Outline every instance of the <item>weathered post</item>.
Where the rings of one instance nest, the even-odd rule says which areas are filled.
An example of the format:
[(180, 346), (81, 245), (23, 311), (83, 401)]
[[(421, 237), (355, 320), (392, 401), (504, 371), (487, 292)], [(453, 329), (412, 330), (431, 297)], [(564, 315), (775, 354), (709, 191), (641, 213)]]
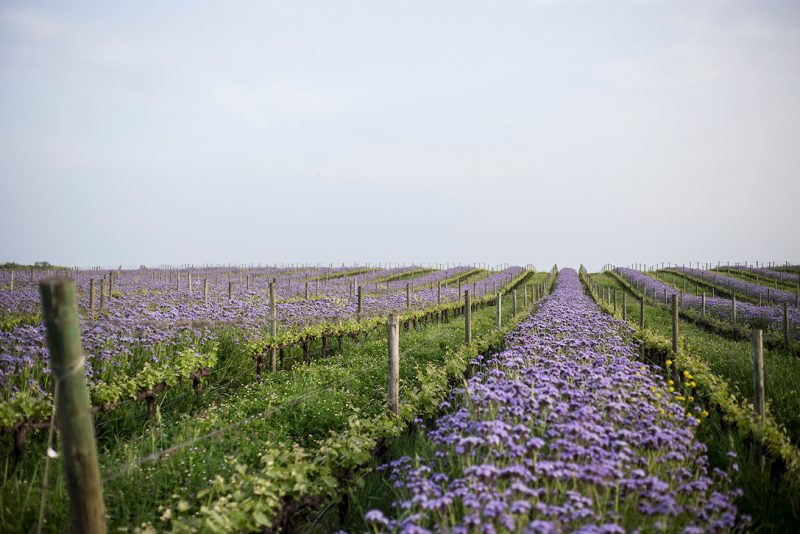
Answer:
[(388, 398), (389, 408), (391, 412), (397, 414), (399, 407), (399, 318), (395, 313), (390, 313), (388, 317), (387, 327), (388, 333)]
[(640, 322), (640, 328), (644, 328), (645, 324), (645, 297), (643, 296), (640, 300), (640, 319), (639, 324)]
[(230, 302), (232, 300), (233, 288), (233, 283), (234, 282), (230, 281), (228, 283), (228, 296)]
[(12, 269), (10, 273), (10, 290), (14, 291), (14, 281), (15, 271)]
[(441, 282), (440, 280), (437, 284), (437, 305), (441, 304)]
[(100, 307), (101, 309), (105, 308), (105, 277), (102, 277), (100, 281)]
[(622, 295), (622, 317), (623, 321), (627, 321), (627, 311), (626, 298), (626, 294), (623, 290)]
[(736, 297), (735, 292), (732, 296), (732, 318), (734, 326), (738, 325), (737, 324), (737, 314), (736, 301)]
[(471, 324), (471, 310), (470, 293), (468, 289), (464, 293), (464, 306), (465, 328), (465, 344), (470, 345), (472, 337)]
[(204, 305), (208, 305), (208, 279), (206, 276), (203, 281), (203, 297)]
[(54, 384), (54, 398), (56, 423), (61, 439), (73, 527), (76, 532), (95, 534), (106, 533), (105, 514), (90, 401), (86, 381), (85, 368), (79, 328), (78, 313), (74, 281), (70, 279), (52, 279), (40, 282), (43, 316), (50, 357), (50, 363)]
[(357, 320), (360, 320), (362, 311), (362, 287), (358, 285), (357, 290)]
[(527, 299), (528, 293), (528, 287), (529, 286), (525, 285), (523, 287), (523, 307), (526, 308), (527, 308), (527, 303), (528, 297)]
[(309, 298), (309, 284), (307, 280), (305, 282), (305, 290), (304, 297), (307, 301)]
[[(276, 278), (273, 278), (269, 285), (270, 313), (270, 333), (273, 338), (277, 335), (277, 322), (276, 305), (275, 290)], [(273, 373), (277, 371), (277, 349), (273, 346), (270, 350), (270, 369)]]
[(788, 305), (785, 301), (783, 304), (783, 313), (782, 315), (784, 343), (787, 348), (790, 346), (789, 330), (788, 309)]
[(496, 326), (499, 330), (502, 325), (502, 293), (497, 293), (496, 302)]
[(672, 330), (672, 353), (677, 356), (678, 350), (679, 327), (678, 312), (678, 305), (677, 300), (678, 298), (676, 294), (671, 294), (671, 308)]
[(752, 349), (753, 359), (753, 375), (754, 397), (754, 409), (756, 414), (763, 424), (765, 418), (765, 399), (764, 382), (763, 359), (763, 345), (762, 332), (759, 328), (751, 332)]
[(406, 285), (406, 308), (410, 310), (411, 293), (410, 289), (410, 285), (408, 282)]
[(706, 295), (704, 291), (701, 296), (701, 314), (704, 318), (706, 314)]
[(615, 315), (617, 311), (617, 289), (615, 288), (613, 288), (613, 309)]
[(90, 279), (89, 290), (89, 308), (92, 312), (93, 311), (95, 307), (95, 279)]

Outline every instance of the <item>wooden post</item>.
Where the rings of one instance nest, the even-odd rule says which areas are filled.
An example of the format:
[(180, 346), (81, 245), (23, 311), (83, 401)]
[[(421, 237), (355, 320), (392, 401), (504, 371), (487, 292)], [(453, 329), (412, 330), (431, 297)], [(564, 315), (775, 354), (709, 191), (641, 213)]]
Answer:
[(704, 291), (701, 296), (701, 309), (702, 309), (701, 314), (704, 318), (706, 314), (706, 295)]
[(765, 421), (765, 399), (764, 382), (763, 359), (763, 345), (762, 332), (759, 328), (751, 332), (753, 363), (754, 408), (756, 415), (760, 418), (762, 423)]
[(462, 291), (462, 286), (461, 281), (459, 278), (458, 285), (458, 299), (459, 303), (461, 301)]
[[(277, 335), (277, 322), (276, 307), (275, 290), (276, 278), (273, 278), (269, 285), (270, 313), (270, 333), (273, 337)], [(273, 373), (277, 371), (277, 352), (275, 347), (270, 348), (270, 369)]]
[(465, 327), (465, 344), (469, 345), (472, 339), (471, 320), (471, 310), (470, 293), (468, 289), (464, 293), (464, 305)]
[(615, 315), (617, 311), (617, 289), (615, 288), (613, 288), (613, 309)]
[(208, 305), (208, 279), (206, 276), (203, 281), (203, 297), (204, 305)]
[(95, 306), (95, 279), (90, 279), (89, 290), (89, 308), (90, 310), (94, 310)]
[(512, 304), (512, 308), (513, 316), (517, 316), (517, 291), (518, 290), (514, 289), (512, 294), (513, 296)]
[(191, 299), (193, 290), (192, 283), (192, 275), (191, 273), (187, 273), (187, 283), (189, 298), (190, 296)]
[(362, 287), (358, 285), (357, 292), (357, 319), (360, 320), (362, 311)]
[(440, 280), (437, 284), (437, 305), (441, 304), (441, 282)]
[(40, 290), (43, 314), (50, 357), (50, 364), (54, 383), (56, 423), (61, 439), (73, 527), (76, 532), (95, 534), (106, 533), (105, 515), (90, 400), (86, 382), (85, 367), (80, 335), (75, 285), (71, 279), (52, 279), (40, 282)]
[(737, 316), (736, 301), (736, 297), (735, 292), (732, 296), (732, 318), (734, 326), (738, 325), (737, 324)]
[(305, 295), (304, 297), (306, 300), (309, 299), (309, 284), (307, 280), (305, 283)]
[(644, 295), (640, 300), (640, 328), (644, 328), (645, 324), (645, 300)]
[(524, 286), (523, 287), (523, 307), (526, 308), (527, 308), (527, 306), (528, 286), (526, 285)]
[(788, 305), (785, 301), (783, 304), (783, 327), (784, 345), (788, 348), (790, 344), (789, 331), (788, 308)]
[(406, 285), (406, 308), (410, 310), (410, 302), (411, 298), (410, 285), (408, 282)]
[(105, 308), (105, 277), (102, 277), (100, 281), (100, 307), (101, 309)]
[(233, 283), (234, 282), (230, 281), (228, 283), (228, 296), (230, 302), (232, 300), (233, 288)]
[(387, 327), (388, 333), (388, 398), (389, 408), (392, 413), (397, 414), (399, 407), (399, 317), (395, 313), (390, 313), (388, 317)]
[(502, 325), (502, 294), (497, 292), (496, 303), (496, 326), (499, 330)]
[(674, 355), (677, 355), (678, 351), (679, 325), (678, 312), (678, 305), (677, 301), (678, 297), (676, 294), (672, 294), (671, 297), (672, 333), (672, 351)]
[(623, 321), (627, 321), (627, 311), (626, 298), (626, 294), (623, 290), (622, 295), (622, 317)]

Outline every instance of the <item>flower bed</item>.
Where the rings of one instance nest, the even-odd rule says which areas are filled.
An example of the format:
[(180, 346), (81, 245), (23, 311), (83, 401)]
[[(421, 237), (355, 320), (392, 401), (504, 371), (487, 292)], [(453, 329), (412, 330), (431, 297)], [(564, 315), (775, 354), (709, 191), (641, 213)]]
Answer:
[(428, 434), (435, 451), (429, 458), (402, 458), (387, 465), (400, 498), (396, 503), (397, 519), (387, 519), (382, 511), (372, 510), (364, 518), (375, 530), (476, 532), (480, 531), (557, 532), (562, 531), (605, 532), (679, 530), (690, 532), (727, 531), (744, 522), (732, 502), (738, 491), (729, 489), (727, 472), (709, 468), (704, 446), (696, 440), (694, 429), (701, 421), (704, 409), (695, 403), (690, 391), (672, 391), (654, 369), (637, 362), (629, 327), (602, 313), (584, 291), (574, 270), (561, 270), (555, 289), (536, 313), (506, 337), (510, 348), (481, 363), (482, 368), (442, 407), (449, 410)]

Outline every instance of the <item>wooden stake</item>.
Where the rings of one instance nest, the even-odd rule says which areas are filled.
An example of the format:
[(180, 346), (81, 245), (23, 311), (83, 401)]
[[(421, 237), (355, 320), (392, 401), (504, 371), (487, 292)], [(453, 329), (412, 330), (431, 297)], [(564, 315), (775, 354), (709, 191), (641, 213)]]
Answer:
[(228, 296), (230, 302), (232, 300), (233, 288), (233, 283), (234, 282), (230, 281), (228, 283)]
[(95, 307), (95, 279), (90, 279), (89, 294), (89, 309), (93, 311)]
[(358, 285), (357, 292), (357, 319), (360, 320), (362, 311), (362, 287)]
[[(276, 278), (273, 278), (269, 285), (270, 313), (270, 333), (274, 338), (277, 334), (277, 320), (275, 290)], [(275, 347), (270, 348), (270, 369), (273, 373), (277, 371), (277, 352)]]
[(788, 307), (785, 301), (783, 304), (783, 327), (784, 345), (788, 348), (790, 344), (789, 333)]
[(675, 356), (678, 352), (679, 324), (678, 305), (678, 296), (672, 293), (671, 298), (672, 334), (672, 351)]
[(203, 297), (204, 305), (208, 305), (208, 279), (206, 276), (203, 281)]
[(514, 289), (512, 295), (513, 293), (512, 308), (513, 316), (517, 316), (517, 291), (518, 290)]
[(392, 413), (397, 414), (399, 409), (399, 317), (393, 313), (389, 313), (387, 324), (388, 338), (388, 400), (389, 408)]
[(754, 398), (754, 411), (763, 424), (765, 418), (765, 399), (764, 382), (763, 359), (763, 345), (762, 332), (759, 328), (751, 332), (752, 349), (753, 359), (753, 376)]
[(73, 527), (76, 532), (95, 534), (106, 533), (105, 515), (90, 400), (86, 384), (85, 365), (81, 343), (75, 285), (71, 279), (52, 279), (40, 282), (40, 290), (46, 334), (50, 355), (50, 364), (54, 382), (56, 423), (60, 434)]
[(496, 299), (496, 326), (499, 330), (502, 325), (502, 294), (498, 292)]
[(706, 314), (706, 295), (704, 291), (701, 296), (701, 309), (702, 307), (701, 315), (704, 317)]
[(622, 317), (623, 321), (627, 321), (627, 311), (626, 298), (626, 294), (623, 290), (622, 295)]
[(469, 345), (472, 339), (471, 318), (471, 310), (470, 293), (468, 289), (464, 293), (464, 305), (465, 327), (465, 344)]

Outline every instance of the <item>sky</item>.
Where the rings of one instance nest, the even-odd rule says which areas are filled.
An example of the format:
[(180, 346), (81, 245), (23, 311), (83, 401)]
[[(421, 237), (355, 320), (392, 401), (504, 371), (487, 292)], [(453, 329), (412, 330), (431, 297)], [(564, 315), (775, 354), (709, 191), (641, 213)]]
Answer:
[(0, 2), (0, 260), (92, 266), (228, 263), (345, 262), (534, 264), (539, 270), (560, 266), (702, 261), (800, 261), (800, 1), (684, 0), (332, 1)]

